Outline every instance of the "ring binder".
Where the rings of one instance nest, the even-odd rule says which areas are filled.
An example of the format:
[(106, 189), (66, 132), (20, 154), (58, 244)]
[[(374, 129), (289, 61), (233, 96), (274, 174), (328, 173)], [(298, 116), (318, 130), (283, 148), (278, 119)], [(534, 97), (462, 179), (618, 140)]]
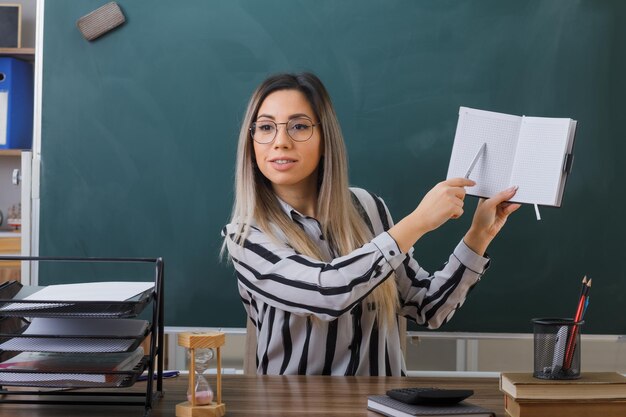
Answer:
[(31, 149), (32, 141), (33, 98), (34, 100), (32, 68), (32, 64), (10, 57), (2, 57), (0, 61), (0, 149)]

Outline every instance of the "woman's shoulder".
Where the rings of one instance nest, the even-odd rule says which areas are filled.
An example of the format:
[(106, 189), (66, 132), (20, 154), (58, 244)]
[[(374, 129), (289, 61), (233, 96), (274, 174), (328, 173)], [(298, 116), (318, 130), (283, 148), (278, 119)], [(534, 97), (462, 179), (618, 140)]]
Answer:
[(365, 189), (357, 187), (350, 187), (349, 189), (352, 195), (353, 199), (355, 199), (362, 204), (371, 205), (373, 204), (376, 205), (382, 204), (382, 206), (385, 206), (383, 199), (379, 196)]
[(268, 226), (272, 229), (268, 234), (253, 217), (244, 221), (239, 221), (233, 218), (231, 222), (225, 225), (221, 233), (223, 237), (227, 236), (236, 241), (242, 239), (248, 239), (264, 241), (273, 241), (276, 243), (284, 243), (288, 241), (283, 231), (277, 226), (271, 223)]
[(236, 235), (247, 234), (251, 230), (255, 230), (259, 231), (257, 222), (253, 219), (248, 219), (244, 221), (236, 219), (231, 219), (230, 223), (225, 225), (222, 230), (222, 236), (231, 235)]
[(354, 202), (361, 214), (366, 214), (370, 219), (377, 218), (381, 220), (384, 224), (388, 222), (388, 209), (382, 198), (375, 194), (365, 189), (356, 187), (350, 187), (350, 191)]
[(367, 190), (355, 187), (350, 187), (350, 191), (352, 194), (353, 201), (355, 206), (374, 234), (377, 235), (389, 229), (393, 222), (388, 210), (382, 198)]

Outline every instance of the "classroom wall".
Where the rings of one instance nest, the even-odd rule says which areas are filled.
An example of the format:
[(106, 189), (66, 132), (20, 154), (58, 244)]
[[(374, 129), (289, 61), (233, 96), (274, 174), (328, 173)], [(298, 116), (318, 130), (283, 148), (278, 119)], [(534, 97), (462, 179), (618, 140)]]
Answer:
[[(533, 344), (532, 335), (503, 335), (499, 338), (495, 334), (486, 339), (474, 339), (434, 336), (422, 332), (419, 336), (409, 336), (407, 341), (406, 362), (408, 372), (472, 371), (481, 372), (533, 372)], [(583, 335), (582, 340), (581, 367), (584, 372), (597, 371), (614, 371), (626, 373), (626, 340)], [(222, 351), (223, 367), (229, 372), (241, 372), (243, 368), (244, 344), (245, 336), (242, 332), (238, 334), (227, 334), (226, 343)], [(184, 349), (170, 343), (165, 369), (187, 369)]]

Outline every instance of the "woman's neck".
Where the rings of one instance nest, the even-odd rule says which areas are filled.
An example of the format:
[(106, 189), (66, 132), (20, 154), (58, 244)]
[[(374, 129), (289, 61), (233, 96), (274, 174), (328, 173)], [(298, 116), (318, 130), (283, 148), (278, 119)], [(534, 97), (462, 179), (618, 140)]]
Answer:
[(299, 212), (304, 215), (315, 218), (316, 217), (317, 201), (317, 190), (313, 190), (308, 192), (302, 190), (284, 189), (281, 187), (274, 187), (274, 191), (279, 198)]

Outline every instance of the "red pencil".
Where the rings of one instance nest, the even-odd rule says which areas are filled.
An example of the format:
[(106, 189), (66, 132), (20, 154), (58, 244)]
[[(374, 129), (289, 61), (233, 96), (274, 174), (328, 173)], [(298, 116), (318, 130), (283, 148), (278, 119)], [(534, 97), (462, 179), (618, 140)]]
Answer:
[[(574, 324), (572, 327), (571, 333), (568, 339), (566, 348), (565, 353), (565, 357), (564, 364), (562, 369), (566, 370), (570, 369), (575, 349), (575, 341), (577, 334), (578, 325)], [(578, 322), (582, 319), (582, 315), (584, 310), (585, 303), (588, 296), (588, 293), (591, 286), (592, 279), (589, 279), (583, 287), (581, 296), (578, 304), (576, 313), (574, 319), (574, 323)]]

